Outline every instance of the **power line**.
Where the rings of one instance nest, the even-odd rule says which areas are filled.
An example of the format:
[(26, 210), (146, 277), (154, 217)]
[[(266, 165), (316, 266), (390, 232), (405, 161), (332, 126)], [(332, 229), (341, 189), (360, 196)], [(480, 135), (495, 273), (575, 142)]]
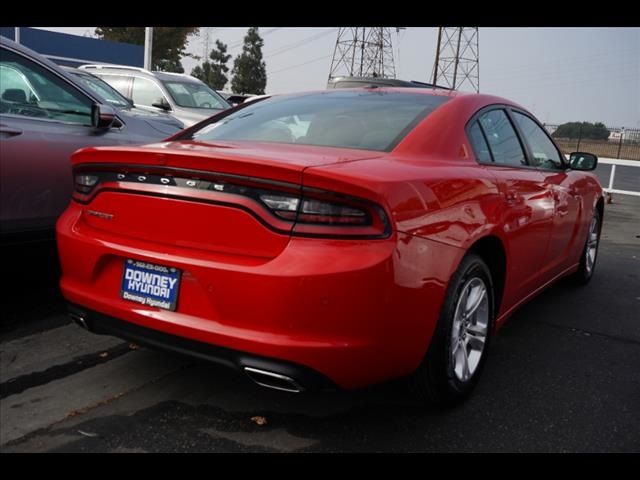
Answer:
[(268, 75), (272, 75), (285, 71), (300, 67), (308, 64), (313, 63), (332, 56), (331, 54), (327, 55), (324, 55), (324, 56), (313, 59), (306, 62), (295, 65), (281, 69), (272, 72), (268, 72)]
[[(277, 27), (266, 31), (260, 34), (262, 38), (276, 31), (281, 29), (281, 27)], [(232, 45), (228, 47), (228, 51), (230, 51), (241, 46), (243, 46), (244, 42), (244, 38), (243, 36), (243, 40)]]
[[(542, 77), (546, 77), (560, 74), (574, 73), (582, 71), (588, 71), (594, 69), (602, 71), (628, 65), (638, 68), (639, 62), (629, 62), (629, 58), (621, 59), (612, 58), (608, 61), (594, 63), (591, 59), (597, 56), (591, 56), (573, 60), (579, 64), (572, 67), (571, 61), (567, 62), (561, 61), (548, 62), (531, 66), (523, 66), (516, 68), (503, 71), (503, 73), (495, 72), (486, 76), (486, 78), (493, 79), (518, 78), (525, 76), (529, 78), (533, 75), (538, 75)], [(604, 55), (597, 55), (599, 57)]]
[[(609, 77), (613, 81), (619, 78), (621, 74), (626, 73), (635, 74), (640, 81), (640, 71), (636, 65), (626, 63), (621, 65), (619, 64), (598, 66), (596, 70), (592, 71), (584, 70), (586, 66), (573, 68), (569, 70), (557, 71), (545, 71), (527, 75), (526, 82), (519, 80), (515, 80), (515, 85), (524, 85), (524, 87), (545, 84), (550, 80), (555, 84), (573, 84), (586, 78)], [(516, 77), (505, 75), (504, 76), (488, 77), (492, 84), (500, 80), (509, 80)], [(589, 66), (589, 68), (596, 68), (596, 67)]]
[[(569, 92), (574, 92), (577, 85), (586, 85), (606, 81), (602, 78), (595, 78), (591, 77), (569, 81), (571, 82), (559, 82), (555, 81), (549, 82), (532, 82), (526, 85), (516, 85), (513, 87), (507, 87), (500, 89), (500, 93), (496, 92), (497, 95), (505, 96), (521, 92), (529, 92), (536, 90), (543, 89), (547, 91), (554, 88), (560, 90)], [(608, 83), (623, 83), (628, 81), (632, 81), (638, 78), (637, 74), (631, 73), (632, 74), (621, 75), (617, 75)]]
[(311, 36), (295, 42), (286, 45), (278, 48), (272, 51), (266, 53), (264, 58), (268, 58), (279, 55), (287, 52), (294, 49), (317, 40), (334, 32), (338, 29), (336, 28), (329, 29), (330, 30), (315, 34)]
[[(580, 66), (592, 66), (584, 64), (590, 64), (594, 59), (604, 57), (612, 58), (613, 54), (619, 55), (631, 52), (638, 52), (638, 48), (633, 48), (618, 50), (614, 52), (606, 52), (578, 57), (573, 56), (569, 58), (557, 59), (550, 61), (527, 65), (522, 65), (518, 67), (505, 70), (506, 73), (518, 73), (527, 74), (528, 71), (538, 71), (560, 65), (562, 66), (576, 63)], [(627, 56), (626, 56), (623, 60), (629, 61)], [(497, 74), (496, 76), (501, 76), (504, 74)]]

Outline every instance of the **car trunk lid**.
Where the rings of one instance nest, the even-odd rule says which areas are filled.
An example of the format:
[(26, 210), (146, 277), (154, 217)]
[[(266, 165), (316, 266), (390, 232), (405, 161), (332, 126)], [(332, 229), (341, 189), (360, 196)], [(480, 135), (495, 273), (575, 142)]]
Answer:
[(85, 201), (83, 221), (93, 228), (139, 240), (207, 251), (270, 258), (275, 257), (287, 245), (293, 223), (274, 216), (259, 199), (258, 195), (238, 194), (243, 189), (250, 191), (272, 191), (299, 194), (302, 187), (302, 173), (306, 167), (371, 158), (373, 152), (247, 142), (237, 143), (167, 142), (140, 147), (100, 147), (79, 151), (71, 159), (76, 172), (96, 172), (101, 180), (95, 191), (86, 197), (80, 196), (80, 201)]

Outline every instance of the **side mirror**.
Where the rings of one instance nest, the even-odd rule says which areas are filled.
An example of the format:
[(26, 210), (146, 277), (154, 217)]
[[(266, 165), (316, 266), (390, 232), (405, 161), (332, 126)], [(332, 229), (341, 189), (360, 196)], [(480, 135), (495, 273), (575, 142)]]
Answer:
[(113, 126), (114, 122), (116, 118), (116, 114), (115, 109), (110, 106), (96, 103), (92, 105), (92, 109), (91, 116), (92, 126), (97, 129), (107, 129)]
[(152, 106), (161, 109), (165, 111), (170, 111), (171, 107), (165, 98), (161, 98), (156, 101), (157, 102), (152, 103)]
[(570, 154), (569, 165), (571, 166), (569, 167), (575, 170), (586, 171), (592, 171), (596, 169), (598, 159), (596, 155), (590, 153), (580, 152), (574, 152)]

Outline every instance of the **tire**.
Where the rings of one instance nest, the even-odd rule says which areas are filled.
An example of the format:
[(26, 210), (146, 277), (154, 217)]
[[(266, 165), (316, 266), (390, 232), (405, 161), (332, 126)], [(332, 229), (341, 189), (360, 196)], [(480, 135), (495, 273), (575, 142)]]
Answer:
[(596, 208), (591, 221), (580, 260), (580, 264), (578, 270), (573, 274), (572, 278), (577, 285), (586, 285), (592, 278), (595, 270), (600, 238), (602, 219), (599, 209)]
[[(431, 343), (422, 363), (411, 379), (411, 384), (414, 391), (422, 402), (446, 407), (458, 404), (470, 394), (477, 383), (486, 360), (494, 319), (494, 290), (490, 270), (480, 256), (470, 253), (465, 256), (451, 278), (445, 299)], [(466, 322), (460, 318), (465, 306), (474, 305), (473, 300), (484, 287), (485, 296), (478, 301), (476, 310), (468, 318)], [(480, 331), (485, 331), (480, 353), (473, 349), (480, 346)], [(467, 370), (464, 369), (464, 358), (467, 358)]]

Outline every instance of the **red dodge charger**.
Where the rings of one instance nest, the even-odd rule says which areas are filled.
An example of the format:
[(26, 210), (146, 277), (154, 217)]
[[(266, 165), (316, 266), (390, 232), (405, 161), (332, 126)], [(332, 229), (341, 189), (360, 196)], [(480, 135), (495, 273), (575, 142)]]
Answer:
[(138, 147), (83, 148), (72, 156), (75, 194), (56, 226), (62, 270), (61, 288), (75, 322), (94, 332), (115, 335), (148, 345), (175, 350), (239, 369), (260, 385), (288, 391), (334, 387), (352, 389), (399, 377), (408, 377), (423, 400), (448, 404), (462, 400), (475, 386), (487, 356), (491, 336), (518, 307), (562, 276), (572, 275), (580, 284), (589, 281), (594, 271), (604, 206), (602, 189), (592, 172), (598, 161), (593, 154), (575, 152), (567, 159), (533, 115), (508, 100), (492, 96), (422, 88), (379, 88), (372, 87), (284, 95), (241, 105), (198, 124), (161, 143)]

